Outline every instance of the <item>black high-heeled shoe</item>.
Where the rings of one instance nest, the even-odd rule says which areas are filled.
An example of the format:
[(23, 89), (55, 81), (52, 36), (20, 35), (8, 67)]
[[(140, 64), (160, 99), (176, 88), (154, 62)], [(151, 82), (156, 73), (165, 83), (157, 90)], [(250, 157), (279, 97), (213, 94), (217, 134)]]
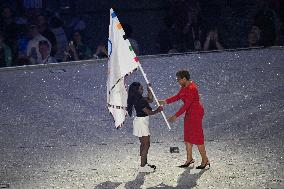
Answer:
[(189, 167), (189, 165), (194, 163), (195, 162), (193, 158), (191, 161), (182, 165), (178, 166), (178, 167), (182, 168)]
[(151, 165), (147, 163), (148, 166), (155, 170), (156, 170), (156, 166), (155, 165)]
[(208, 165), (210, 169), (210, 163), (207, 161), (203, 166), (202, 164), (196, 167), (196, 169), (205, 169)]

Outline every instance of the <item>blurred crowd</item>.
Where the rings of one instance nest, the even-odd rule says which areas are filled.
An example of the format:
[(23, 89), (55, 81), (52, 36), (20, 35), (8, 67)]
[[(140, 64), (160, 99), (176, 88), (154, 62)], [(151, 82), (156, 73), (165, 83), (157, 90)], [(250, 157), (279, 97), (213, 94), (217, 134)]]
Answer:
[[(70, 22), (64, 21), (58, 13), (45, 10), (41, 4), (26, 4), (31, 1), (23, 1), (17, 0), (13, 7), (8, 3), (1, 3), (0, 32), (0, 67), (18, 66), (25, 65), (42, 64), (83, 60), (95, 58), (107, 58), (107, 47), (103, 42), (93, 49), (91, 49), (84, 39), (84, 34), (86, 31), (87, 25), (80, 15), (74, 15)], [(166, 15), (163, 20), (164, 26), (157, 34), (157, 38), (155, 43), (159, 50), (159, 54), (195, 51), (221, 50), (229, 46), (222, 41), (222, 33), (219, 32), (218, 25), (210, 24), (210, 26), (204, 23), (204, 18), (199, 0), (169, 0), (170, 5)], [(283, 10), (281, 11), (280, 1), (274, 0), (259, 0), (258, 7), (253, 21), (247, 36), (247, 47), (283, 45)], [(128, 24), (124, 23), (123, 25), (126, 35), (137, 54), (141, 51), (139, 45), (132, 35), (132, 27)]]
[[(221, 50), (230, 46), (229, 44), (224, 44), (222, 37), (223, 36), (218, 27), (221, 23), (206, 23), (199, 0), (170, 0), (170, 7), (167, 15), (164, 19), (164, 28), (159, 33), (157, 39), (157, 44), (160, 50), (160, 53), (179, 52), (198, 51)], [(246, 47), (254, 47), (263, 46), (265, 47), (277, 45), (284, 45), (283, 40), (284, 31), (283, 22), (284, 21), (283, 14), (283, 2), (280, 0), (257, 0), (257, 10), (247, 35), (247, 42)]]
[[(35, 5), (29, 4), (28, 7), (24, 5), (25, 1), (17, 1), (16, 7), (11, 7), (11, 4), (3, 4), (1, 8), (0, 27), (0, 67), (18, 66), (27, 65), (42, 64), (72, 61), (85, 60), (94, 57), (94, 55), (92, 51), (83, 39), (86, 26), (85, 22), (80, 17), (75, 15), (71, 22), (66, 26), (64, 21), (60, 18), (59, 14), (44, 10), (40, 4)], [(97, 50), (97, 56), (103, 57), (107, 57), (107, 52), (104, 46), (100, 46)]]

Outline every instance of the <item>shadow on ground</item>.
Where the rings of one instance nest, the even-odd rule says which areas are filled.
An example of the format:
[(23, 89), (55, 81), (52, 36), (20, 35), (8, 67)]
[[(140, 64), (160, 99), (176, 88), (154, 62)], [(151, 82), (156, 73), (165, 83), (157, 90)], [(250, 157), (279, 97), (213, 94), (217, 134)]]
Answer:
[[(179, 178), (177, 182), (177, 186), (173, 187), (174, 186), (169, 186), (162, 183), (154, 187), (147, 188), (149, 189), (153, 189), (157, 188), (162, 189), (177, 189), (192, 188), (196, 186), (197, 185), (197, 181), (206, 170), (207, 169), (201, 170), (201, 171), (197, 173), (191, 174), (190, 171), (193, 168), (188, 168), (190, 169), (185, 169), (183, 173), (179, 176)], [(136, 189), (141, 188), (141, 187), (144, 183), (145, 180), (145, 176), (150, 174), (152, 173), (138, 173), (135, 179), (126, 183), (124, 188), (127, 189)], [(96, 189), (114, 189), (120, 185), (122, 183), (118, 182), (112, 182), (109, 181), (101, 183), (94, 188)]]

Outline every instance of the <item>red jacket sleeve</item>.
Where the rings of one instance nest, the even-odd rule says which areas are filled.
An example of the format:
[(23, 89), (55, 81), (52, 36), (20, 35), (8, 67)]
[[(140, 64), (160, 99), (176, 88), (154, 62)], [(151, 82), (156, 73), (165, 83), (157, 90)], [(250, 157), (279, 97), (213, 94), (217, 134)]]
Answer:
[(190, 90), (186, 93), (185, 94), (182, 98), (184, 102), (184, 105), (177, 111), (175, 115), (178, 117), (183, 114), (186, 110), (188, 110), (192, 103), (198, 92), (197, 92), (196, 88), (190, 88)]
[(166, 103), (169, 104), (174, 102), (180, 100), (180, 94), (179, 96), (180, 93), (177, 94), (177, 95), (170, 97), (167, 99), (166, 98)]

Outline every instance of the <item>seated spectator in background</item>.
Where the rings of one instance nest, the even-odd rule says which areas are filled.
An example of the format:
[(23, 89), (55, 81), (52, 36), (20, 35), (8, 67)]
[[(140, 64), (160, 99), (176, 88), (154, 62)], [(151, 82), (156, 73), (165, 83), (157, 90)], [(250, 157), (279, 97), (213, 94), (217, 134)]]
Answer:
[(73, 34), (73, 41), (71, 41), (67, 47), (66, 51), (64, 55), (63, 61), (73, 61), (84, 60), (92, 58), (92, 52), (90, 48), (86, 45), (84, 43), (82, 39), (82, 35), (81, 32), (77, 31), (76, 30)]
[(38, 28), (39, 33), (43, 36), (48, 39), (48, 40), (51, 44), (51, 55), (54, 56), (56, 54), (57, 50), (57, 43), (56, 38), (53, 32), (49, 29), (46, 17), (43, 15), (38, 15), (36, 20), (36, 24)]
[(124, 37), (129, 40), (130, 43), (133, 48), (136, 55), (139, 55), (140, 53), (139, 45), (138, 44), (136, 40), (132, 38), (132, 34), (133, 32), (132, 28), (129, 24), (123, 23), (125, 24), (122, 24), (124, 32), (125, 32), (125, 36)]
[(39, 41), (39, 48), (40, 56), (37, 60), (37, 64), (42, 64), (55, 63), (57, 62), (55, 58), (50, 55), (50, 47), (48, 41), (44, 40), (43, 41)]
[(259, 46), (260, 36), (261, 31), (260, 30), (257, 26), (252, 26), (251, 30), (249, 31), (248, 38), (248, 47), (255, 47)]
[(256, 33), (252, 32), (249, 32), (248, 37), (248, 46), (251, 47), (257, 47), (258, 46), (257, 44), (258, 40), (257, 42), (257, 37)]
[(35, 64), (37, 63), (37, 59), (40, 57), (39, 46), (39, 41), (43, 41), (44, 40), (48, 41), (49, 45), (49, 48), (51, 47), (51, 45), (47, 38), (46, 38), (40, 34), (36, 25), (31, 25), (29, 29), (29, 34), (31, 39), (29, 41), (27, 47), (27, 57), (29, 58), (30, 62), (30, 64)]
[(187, 35), (186, 40), (187, 38), (186, 50), (189, 51), (193, 50), (194, 51), (198, 51), (202, 50), (201, 39), (202, 32), (201, 19), (201, 9), (198, 1), (193, 1), (189, 3), (189, 9), (187, 23), (184, 28), (184, 34), (186, 34)]
[(11, 8), (7, 6), (4, 6), (2, 9), (0, 20), (0, 29), (5, 35), (5, 42), (10, 48), (12, 52), (12, 57), (14, 58), (16, 57), (17, 41), (18, 30), (17, 25), (15, 22), (14, 16), (13, 12)]
[(274, 10), (269, 7), (269, 4), (270, 2), (266, 0), (260, 0), (258, 5), (260, 6), (260, 7), (255, 16), (254, 21), (254, 25), (259, 27), (260, 31), (261, 29), (260, 45), (263, 46), (267, 47), (268, 46), (272, 46), (275, 44), (276, 36), (277, 33), (279, 29), (278, 18)]
[(29, 33), (27, 26), (24, 26), (24, 25), (20, 28), (19, 33), (17, 40), (17, 62), (16, 64), (17, 66), (28, 65), (30, 64), (29, 58), (27, 56), (27, 48), (29, 40), (28, 31)]
[(67, 26), (67, 30), (68, 34), (67, 32), (68, 37), (72, 36), (72, 34), (76, 31), (80, 31), (82, 33), (84, 32), (86, 28), (86, 24), (83, 18), (83, 15), (80, 13), (76, 13), (75, 11), (75, 13), (71, 15), (75, 17), (72, 17), (71, 21)]
[(66, 48), (68, 44), (68, 40), (67, 39), (66, 34), (63, 28), (63, 21), (58, 17), (54, 16), (51, 20), (50, 25), (51, 25), (51, 29), (55, 36), (56, 37), (57, 51), (55, 55), (55, 57), (59, 63), (60, 62), (62, 61), (64, 57), (64, 53)]
[(106, 48), (104, 44), (101, 42), (96, 49), (96, 51), (94, 55), (94, 57), (98, 59), (102, 58), (106, 58), (108, 57), (108, 53)]
[(161, 29), (158, 33), (156, 41), (157, 41), (157, 45), (159, 49), (159, 53), (160, 53), (164, 54), (169, 52), (172, 48), (173, 50), (173, 33), (172, 26), (173, 22), (171, 17), (168, 16), (163, 19), (164, 23), (164, 27), (162, 28)]
[(218, 32), (217, 28), (214, 28), (209, 31), (203, 46), (203, 50), (207, 51), (210, 50), (222, 50), (223, 48), (222, 44), (219, 41)]
[(188, 18), (189, 18), (188, 14), (190, 14), (189, 4), (185, 1), (177, 0), (173, 0), (175, 1), (171, 1), (171, 4), (169, 12), (170, 17), (173, 18), (173, 22), (172, 26), (173, 32), (173, 51), (177, 50), (179, 52), (184, 52), (188, 49), (189, 49), (188, 45), (192, 43), (189, 42), (189, 36), (191, 35), (188, 35), (189, 28), (186, 28), (187, 25), (190, 26), (190, 24)]
[(194, 51), (201, 51), (202, 49), (201, 39), (202, 31), (200, 28), (201, 27), (196, 27), (195, 29), (193, 26), (192, 31), (192, 33), (194, 41)]
[(170, 5), (169, 14), (172, 19), (173, 17), (173, 22), (172, 26), (173, 32), (173, 46), (176, 46), (171, 50), (176, 50), (179, 52), (194, 51), (192, 50), (198, 51), (202, 48), (200, 36), (201, 34), (201, 8), (200, 4), (198, 0), (172, 0)]
[(251, 29), (251, 32), (255, 33), (257, 38), (258, 43), (260, 40), (261, 35), (261, 31), (258, 26), (253, 25)]
[(4, 33), (0, 31), (0, 67), (8, 67), (12, 66), (12, 53), (10, 47), (5, 44), (5, 37)]

